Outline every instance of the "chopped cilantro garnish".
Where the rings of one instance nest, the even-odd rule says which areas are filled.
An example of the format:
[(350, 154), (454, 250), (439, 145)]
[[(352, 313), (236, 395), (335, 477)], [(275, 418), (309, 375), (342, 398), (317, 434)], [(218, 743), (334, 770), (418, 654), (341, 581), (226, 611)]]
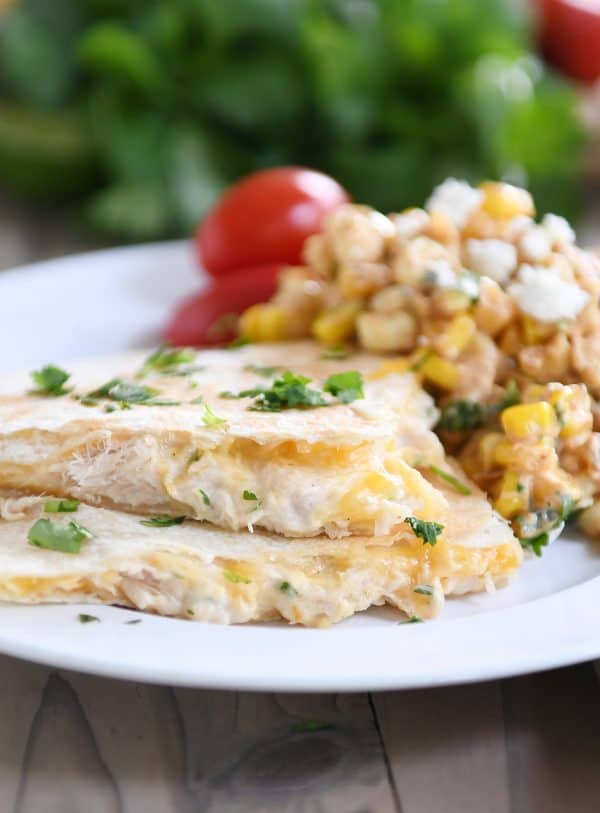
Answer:
[(327, 402), (319, 391), (312, 389), (306, 386), (312, 379), (300, 375), (296, 375), (289, 371), (285, 371), (282, 375), (273, 382), (270, 389), (263, 389), (248, 397), (255, 397), (254, 405), (249, 408), (254, 411), (263, 411), (276, 412), (288, 408), (325, 406)]
[(63, 395), (69, 392), (69, 389), (64, 386), (67, 381), (70, 377), (70, 373), (54, 365), (47, 365), (39, 370), (31, 373), (31, 378), (36, 385), (35, 394), (41, 394), (57, 396)]
[(105, 405), (104, 410), (105, 413), (109, 413), (113, 412), (117, 410), (117, 406), (113, 404), (109, 404)]
[(262, 377), (270, 378), (281, 372), (284, 368), (277, 366), (264, 366), (253, 364), (245, 365), (243, 369), (246, 371), (252, 372)]
[(142, 619), (134, 619), (124, 622), (124, 624), (129, 625), (136, 625), (140, 623), (142, 623)]
[(204, 400), (203, 396), (200, 395), (195, 398), (189, 402), (190, 404), (197, 405), (201, 404), (205, 401)]
[(334, 725), (330, 722), (315, 720), (306, 720), (302, 721), (299, 721), (292, 726), (292, 733), (304, 733), (317, 732), (319, 731), (333, 729)]
[(525, 486), (522, 482), (518, 481), (516, 485), (516, 491), (519, 493), (523, 493), (525, 490)]
[(407, 624), (422, 623), (423, 620), (417, 616), (413, 615), (412, 614), (409, 618), (403, 621), (399, 622), (399, 624)]
[(463, 432), (480, 427), (484, 425), (488, 416), (488, 411), (486, 407), (478, 402), (466, 400), (458, 400), (449, 402), (443, 407), (439, 421), (436, 428), (447, 431), (456, 432)]
[(83, 541), (94, 536), (90, 531), (73, 520), (66, 525), (57, 525), (47, 519), (38, 519), (28, 532), (28, 544), (41, 548), (71, 554), (79, 553)]
[(203, 501), (206, 506), (210, 506), (211, 505), (211, 501), (208, 495), (203, 489), (199, 488), (198, 490), (202, 497)]
[(193, 616), (195, 615), (195, 611), (191, 608), (188, 608), (186, 611), (186, 612), (189, 616)]
[(421, 520), (414, 517), (406, 517), (404, 521), (405, 523), (409, 524), (414, 534), (423, 540), (423, 544), (429, 544), (433, 546), (437, 543), (437, 538), (444, 528), (443, 524)]
[(195, 351), (190, 348), (172, 348), (167, 344), (163, 344), (156, 349), (144, 362), (141, 369), (138, 374), (138, 377), (143, 377), (151, 372), (156, 372), (168, 375), (187, 375), (202, 368), (189, 368), (188, 365), (195, 361), (196, 355)]
[(349, 403), (358, 399), (364, 398), (363, 379), (361, 374), (356, 371), (346, 371), (329, 376), (324, 383), (323, 388), (325, 392), (328, 392), (344, 403)]
[(430, 597), (433, 595), (433, 587), (429, 585), (419, 585), (414, 588), (413, 592), (419, 594), (424, 595)]
[(252, 389), (243, 390), (237, 393), (227, 390), (223, 391), (219, 393), (219, 397), (227, 399), (240, 399), (250, 397), (252, 398), (260, 395), (266, 391), (261, 387), (251, 388)]
[(522, 547), (531, 550), (536, 556), (541, 557), (542, 555), (542, 548), (548, 545), (549, 541), (549, 535), (546, 531), (534, 537), (528, 538), (520, 538), (519, 540)]
[(291, 583), (287, 581), (280, 582), (279, 589), (280, 591), (292, 597), (297, 596), (298, 592), (291, 584)]
[(350, 354), (348, 350), (344, 347), (340, 345), (334, 345), (324, 350), (319, 357), (324, 360), (343, 360), (347, 358)]
[(204, 407), (204, 412), (202, 416), (202, 421), (205, 427), (210, 428), (220, 426), (226, 423), (226, 420), (216, 415), (207, 403)]
[(77, 617), (79, 622), (84, 624), (94, 622), (100, 622), (100, 618), (96, 616), (84, 613), (80, 613)]
[(156, 389), (128, 382), (115, 378), (80, 399), (85, 405), (93, 405), (99, 401), (105, 399), (119, 403), (122, 408), (127, 408), (132, 404), (139, 404), (149, 406), (175, 406), (181, 402), (156, 397), (160, 394)]
[(186, 517), (184, 516), (178, 516), (174, 517), (169, 515), (158, 515), (145, 520), (141, 520), (141, 524), (150, 527), (169, 527), (174, 525), (178, 525), (183, 523)]
[(454, 488), (459, 493), (463, 495), (470, 495), (472, 492), (468, 487), (457, 478), (450, 473), (433, 465), (428, 466), (430, 472), (446, 482)]
[(247, 501), (258, 501), (258, 497), (252, 492), (244, 489), (243, 494), (243, 499)]
[(80, 503), (79, 499), (49, 499), (44, 504), (44, 511), (48, 513), (53, 513), (74, 512), (78, 510)]
[(237, 583), (250, 584), (251, 580), (245, 577), (234, 571), (230, 570), (223, 570), (223, 576), (229, 581), (233, 583)]

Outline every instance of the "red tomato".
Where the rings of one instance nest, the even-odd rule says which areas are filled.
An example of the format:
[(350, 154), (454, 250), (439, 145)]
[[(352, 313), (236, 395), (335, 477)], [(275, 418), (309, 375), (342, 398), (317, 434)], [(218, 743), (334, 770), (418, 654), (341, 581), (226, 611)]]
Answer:
[(269, 263), (300, 264), (302, 245), (306, 237), (318, 231), (324, 215), (337, 206), (349, 200), (347, 193), (335, 180), (319, 172), (301, 167), (281, 167), (256, 172), (244, 178), (232, 186), (198, 227), (196, 234), (196, 246), (200, 264), (213, 276), (222, 276), (236, 269)]
[(585, 82), (593, 82), (600, 77), (600, 8), (597, 3), (589, 0), (536, 0), (541, 12), (540, 31), (543, 50), (550, 61), (566, 73)]
[(252, 305), (269, 299), (275, 291), (277, 275), (282, 265), (277, 263), (238, 270), (225, 277), (211, 282), (207, 289), (186, 299), (177, 307), (169, 324), (162, 335), (165, 340), (175, 346), (198, 346), (224, 343), (234, 338), (236, 334), (236, 316)]

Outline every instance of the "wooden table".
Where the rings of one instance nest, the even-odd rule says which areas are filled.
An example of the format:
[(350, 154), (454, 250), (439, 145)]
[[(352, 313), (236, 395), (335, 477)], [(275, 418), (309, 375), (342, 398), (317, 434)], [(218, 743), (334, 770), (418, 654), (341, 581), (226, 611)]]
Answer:
[[(591, 813), (600, 809), (600, 686), (592, 664), (508, 680), (442, 689), (359, 695), (281, 695), (171, 689), (62, 672), (0, 656), (0, 813), (255, 813), (536, 813)], [(0, 268), (85, 248), (86, 239), (74, 240), (60, 217), (36, 217), (0, 202)], [(596, 219), (592, 209), (588, 210), (588, 241)]]

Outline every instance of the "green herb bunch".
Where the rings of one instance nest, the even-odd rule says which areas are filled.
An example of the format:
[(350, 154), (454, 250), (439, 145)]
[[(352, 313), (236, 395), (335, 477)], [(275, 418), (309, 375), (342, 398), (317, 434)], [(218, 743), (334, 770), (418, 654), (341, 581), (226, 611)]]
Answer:
[(0, 35), (0, 185), (25, 198), (47, 201), (84, 199), (87, 218), (100, 233), (123, 239), (143, 239), (188, 232), (228, 183), (240, 175), (265, 166), (305, 163), (335, 175), (356, 199), (394, 211), (423, 200), (435, 184), (450, 174), (473, 179), (504, 177), (527, 183), (543, 208), (573, 215), (581, 142), (573, 92), (548, 73), (531, 51), (532, 37), (526, 4), (503, 0), (475, 0), (363, 0), (358, 4), (341, 0), (91, 0), (23, 0), (3, 15)]

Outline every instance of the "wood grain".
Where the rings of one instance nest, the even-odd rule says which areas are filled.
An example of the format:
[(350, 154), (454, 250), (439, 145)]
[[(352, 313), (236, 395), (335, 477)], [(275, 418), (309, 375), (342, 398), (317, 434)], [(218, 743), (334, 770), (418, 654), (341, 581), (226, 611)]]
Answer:
[(203, 693), (201, 702), (197, 691), (175, 690), (185, 732), (187, 784), (193, 793), (199, 809), (208, 813), (253, 811), (303, 813), (336, 813), (341, 810), (350, 813), (393, 813), (398, 810), (388, 776), (385, 756), (367, 695), (280, 695), (216, 692)]
[(463, 813), (508, 813), (510, 809), (507, 781), (507, 770), (500, 684), (496, 682), (448, 688), (373, 695), (374, 703), (393, 777), (401, 802), (403, 813), (424, 813), (444, 811), (459, 811)]

